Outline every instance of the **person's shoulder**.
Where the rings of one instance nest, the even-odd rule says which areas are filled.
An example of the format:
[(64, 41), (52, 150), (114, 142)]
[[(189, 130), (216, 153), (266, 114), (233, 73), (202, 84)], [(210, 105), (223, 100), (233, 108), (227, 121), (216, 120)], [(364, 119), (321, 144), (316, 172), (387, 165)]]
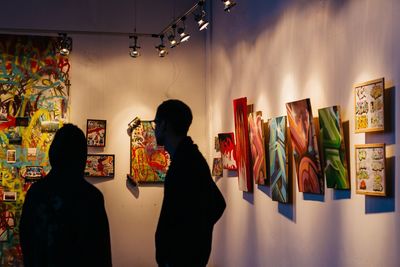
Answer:
[(83, 182), (83, 188), (85, 192), (86, 195), (87, 193), (89, 197), (90, 196), (97, 199), (103, 199), (103, 195), (101, 191), (95, 186), (85, 180)]

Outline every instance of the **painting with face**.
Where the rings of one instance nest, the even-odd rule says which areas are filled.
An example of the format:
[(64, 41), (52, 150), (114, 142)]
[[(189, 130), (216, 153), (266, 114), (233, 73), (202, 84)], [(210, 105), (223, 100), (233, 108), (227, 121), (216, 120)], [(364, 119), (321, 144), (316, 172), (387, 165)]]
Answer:
[(305, 99), (286, 104), (287, 113), (289, 122), (291, 139), (293, 150), (293, 154), (295, 161), (295, 167), (298, 179), (298, 187), (300, 192), (320, 194), (324, 194), (324, 183), (321, 169), (318, 146), (317, 138), (313, 121), (310, 99)]
[(151, 183), (164, 182), (170, 161), (170, 157), (166, 150), (161, 146), (157, 145), (155, 132), (154, 129), (160, 126), (154, 125), (154, 121), (141, 121), (140, 125), (133, 130), (131, 136), (131, 165), (130, 174), (136, 182), (143, 183)]

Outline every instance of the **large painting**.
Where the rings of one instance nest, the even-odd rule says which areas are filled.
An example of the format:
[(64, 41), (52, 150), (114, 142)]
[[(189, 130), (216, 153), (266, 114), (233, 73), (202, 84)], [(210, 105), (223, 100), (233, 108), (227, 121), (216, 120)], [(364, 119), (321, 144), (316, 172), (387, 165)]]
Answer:
[(355, 85), (355, 133), (363, 132), (384, 131), (384, 78), (378, 79)]
[(348, 174), (346, 151), (344, 140), (343, 130), (340, 111), (340, 107), (338, 106), (326, 107), (328, 108), (319, 109), (319, 114), (320, 136), (322, 145), (323, 159), (323, 169), (327, 185), (328, 188), (343, 189), (350, 189), (349, 172)]
[(248, 116), (249, 132), (249, 138), (251, 155), (251, 159), (253, 179), (255, 183), (261, 185), (265, 185), (267, 180), (267, 173), (265, 151), (265, 138), (263, 121), (262, 114), (261, 110), (256, 112), (249, 112)]
[(0, 265), (4, 267), (13, 266), (22, 266), (22, 257), (19, 243), (18, 224), (25, 195), (31, 183), (40, 178), (34, 170), (47, 173), (50, 168), (48, 157), (48, 150), (56, 130), (62, 126), (68, 119), (69, 93), (70, 82), (69, 78), (70, 64), (68, 58), (57, 54), (58, 37), (8, 35), (0, 34), (0, 172), (1, 190), (3, 197), (0, 201), (1, 208), (0, 213)]
[(386, 189), (385, 166), (385, 144), (367, 144), (363, 145), (355, 145), (356, 169), (356, 193), (360, 194), (382, 196), (386, 196)]
[(238, 176), (239, 190), (249, 192), (253, 191), (252, 175), (251, 173), (250, 162), (249, 139), (247, 111), (247, 98), (246, 97), (237, 99), (233, 100), (234, 112), (235, 128), (236, 142), (236, 153), (238, 172)]
[(269, 134), (268, 148), (269, 146), (269, 161), (270, 183), (271, 193), (273, 201), (278, 201), (284, 203), (289, 202), (289, 189), (287, 151), (287, 132), (286, 134), (287, 116), (280, 116), (282, 117), (271, 118), (268, 124)]
[(164, 182), (165, 178), (170, 162), (170, 156), (164, 148), (157, 145), (154, 130), (151, 121), (141, 121), (140, 125), (133, 130), (131, 136), (131, 166), (130, 175), (137, 183), (151, 183)]
[(222, 159), (223, 168), (225, 169), (232, 170), (237, 170), (236, 157), (236, 150), (235, 146), (234, 133), (230, 132), (232, 133), (219, 133), (218, 136), (220, 148)]
[(305, 99), (286, 104), (288, 118), (289, 122), (291, 139), (293, 150), (293, 154), (295, 161), (295, 167), (298, 179), (298, 187), (300, 192), (320, 194), (324, 194), (324, 183), (321, 169), (318, 146), (313, 119), (310, 100), (309, 99)]

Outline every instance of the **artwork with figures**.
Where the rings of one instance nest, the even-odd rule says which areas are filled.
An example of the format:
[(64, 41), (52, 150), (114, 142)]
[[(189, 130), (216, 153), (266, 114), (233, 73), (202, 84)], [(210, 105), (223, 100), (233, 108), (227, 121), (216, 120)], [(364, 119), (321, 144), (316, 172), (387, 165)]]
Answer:
[(237, 170), (236, 157), (236, 150), (235, 146), (234, 133), (230, 132), (232, 133), (219, 133), (218, 135), (222, 160), (223, 167), (224, 169), (233, 170)]
[(215, 158), (213, 159), (212, 176), (217, 177), (221, 177), (223, 176), (223, 172), (222, 159), (220, 158)]
[(382, 196), (386, 196), (386, 187), (385, 164), (385, 144), (366, 144), (362, 145), (355, 145), (356, 169), (356, 193), (360, 194)]
[(319, 114), (320, 138), (322, 144), (323, 164), (323, 169), (327, 185), (328, 188), (343, 189), (350, 189), (350, 183), (349, 174), (347, 166), (347, 159), (340, 111), (340, 106), (333, 106), (317, 110)]
[(269, 136), (268, 146), (269, 148), (269, 164), (270, 180), (270, 184), (272, 199), (280, 202), (285, 203), (289, 202), (289, 186), (288, 173), (287, 150), (287, 132), (286, 134), (287, 116), (282, 116), (270, 119), (268, 124)]
[(295, 161), (295, 167), (298, 179), (298, 187), (300, 192), (320, 194), (324, 194), (324, 182), (320, 162), (317, 138), (313, 121), (310, 99), (304, 99), (298, 101), (287, 103), (286, 106), (289, 123), (291, 140), (293, 149), (293, 154)]
[(251, 170), (250, 165), (249, 137), (248, 127), (247, 106), (247, 98), (245, 97), (243, 98), (236, 99), (233, 101), (234, 111), (235, 130), (236, 140), (236, 155), (238, 171), (238, 176), (239, 190), (249, 192), (253, 191), (253, 186)]
[(130, 175), (135, 182), (144, 183), (151, 183), (164, 182), (165, 178), (170, 162), (170, 156), (164, 148), (157, 145), (154, 130), (151, 121), (141, 121), (141, 124), (132, 131), (131, 138), (130, 156), (131, 160)]
[(364, 132), (383, 131), (384, 129), (384, 78), (378, 79), (355, 85), (355, 133)]
[(98, 120), (88, 119), (87, 122), (86, 136), (87, 140), (87, 145), (90, 147), (105, 147), (106, 143), (106, 120)]
[[(70, 83), (69, 79), (70, 63), (68, 58), (58, 54), (56, 48), (59, 37), (10, 35), (0, 34), (0, 89), (0, 175), (1, 179), (0, 222), (0, 262), (3, 267), (16, 266), (22, 266), (22, 257), (19, 244), (18, 227), (22, 207), (26, 193), (33, 181), (45, 175), (50, 169), (48, 157), (48, 150), (56, 130), (68, 121), (69, 89)], [(8, 260), (12, 259), (11, 266)]]
[(114, 155), (100, 154), (88, 154), (87, 157), (85, 169), (85, 176), (88, 177), (98, 177), (113, 178), (115, 170), (114, 172), (115, 157)]
[(262, 115), (261, 111), (254, 112), (250, 111), (248, 114), (249, 136), (250, 149), (251, 153), (251, 160), (253, 179), (256, 184), (265, 185), (267, 181), (267, 173), (265, 151), (265, 143), (263, 122)]

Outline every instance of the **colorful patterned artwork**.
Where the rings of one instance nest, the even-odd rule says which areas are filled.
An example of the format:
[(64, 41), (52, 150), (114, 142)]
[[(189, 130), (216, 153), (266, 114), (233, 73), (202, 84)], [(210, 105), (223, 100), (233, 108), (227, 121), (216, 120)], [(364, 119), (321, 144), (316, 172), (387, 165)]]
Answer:
[(85, 176), (88, 177), (98, 177), (113, 178), (115, 170), (114, 172), (115, 157), (114, 155), (100, 154), (88, 154), (87, 157), (85, 169)]
[(234, 133), (230, 132), (232, 133), (219, 133), (218, 136), (219, 140), (222, 159), (223, 168), (225, 169), (232, 170), (237, 170), (236, 157), (236, 150), (235, 146)]
[(295, 167), (298, 179), (298, 187), (300, 192), (320, 194), (324, 194), (324, 182), (320, 163), (318, 145), (312, 113), (310, 99), (305, 99), (286, 104), (287, 111), (290, 129), (291, 140), (293, 148), (293, 154), (295, 161)]
[(361, 132), (384, 131), (384, 78), (378, 79), (355, 85), (355, 132), (357, 133)]
[(246, 97), (237, 99), (233, 100), (234, 112), (235, 128), (236, 142), (236, 156), (238, 171), (238, 176), (239, 190), (249, 192), (253, 191), (252, 172), (251, 174), (250, 160), (248, 123), (247, 112), (247, 98)]
[(319, 114), (320, 136), (322, 145), (323, 159), (323, 169), (327, 185), (328, 188), (343, 189), (350, 189), (350, 183), (347, 165), (346, 151), (343, 132), (340, 110), (339, 106), (326, 107), (328, 108), (319, 109)]
[(253, 179), (256, 184), (265, 185), (267, 181), (267, 173), (265, 151), (265, 138), (262, 115), (261, 110), (256, 112), (249, 112), (248, 116), (249, 134), (249, 138), (251, 155), (251, 159)]
[(28, 166), (38, 166), (46, 174), (50, 168), (48, 157), (48, 150), (54, 134), (53, 128), (58, 129), (63, 123), (68, 121), (69, 89), (70, 84), (69, 79), (70, 64), (69, 59), (56, 53), (56, 45), (59, 38), (55, 37), (8, 35), (0, 34), (0, 162), (1, 190), (3, 197), (0, 201), (0, 240), (0, 266), (6, 267), (13, 266), (22, 266), (22, 257), (19, 243), (18, 224), (25, 195), (33, 180), (24, 178)]
[(213, 159), (212, 176), (217, 177), (221, 177), (223, 176), (223, 172), (222, 159), (220, 158), (215, 158)]
[(132, 131), (131, 140), (131, 166), (130, 175), (136, 182), (145, 183), (164, 182), (165, 178), (170, 162), (170, 156), (164, 148), (157, 145), (154, 130), (151, 121), (141, 121), (141, 124)]
[(269, 136), (268, 146), (269, 148), (269, 164), (270, 180), (270, 184), (272, 199), (280, 202), (285, 203), (289, 202), (288, 166), (287, 157), (287, 137), (286, 133), (287, 117), (282, 115), (281, 117), (271, 118), (268, 124)]
[(87, 122), (87, 128), (86, 132), (87, 144), (90, 147), (105, 147), (106, 141), (106, 120), (96, 120), (88, 119)]
[(356, 169), (356, 193), (360, 194), (382, 196), (386, 196), (386, 188), (385, 165), (385, 144), (367, 144), (363, 145), (355, 145)]

